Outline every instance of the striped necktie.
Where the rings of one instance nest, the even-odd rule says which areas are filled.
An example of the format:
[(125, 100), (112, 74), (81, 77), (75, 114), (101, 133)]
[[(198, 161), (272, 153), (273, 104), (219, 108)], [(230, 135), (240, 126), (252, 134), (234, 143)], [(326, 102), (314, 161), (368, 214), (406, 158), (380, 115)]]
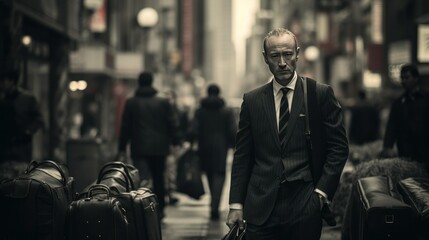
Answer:
[(286, 88), (281, 88), (283, 95), (281, 99), (280, 106), (279, 125), (279, 139), (282, 147), (283, 147), (285, 139), (286, 133), (287, 124), (290, 116), (289, 107), (288, 105), (287, 94), (290, 89)]

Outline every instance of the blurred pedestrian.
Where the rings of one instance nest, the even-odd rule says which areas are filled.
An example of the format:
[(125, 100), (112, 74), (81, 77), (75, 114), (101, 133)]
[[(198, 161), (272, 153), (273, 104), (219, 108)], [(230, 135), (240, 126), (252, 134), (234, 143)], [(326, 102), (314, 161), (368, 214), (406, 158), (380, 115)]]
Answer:
[(420, 79), (418, 69), (413, 65), (407, 64), (402, 67), (400, 72), (401, 82), (404, 89), (404, 93), (392, 103), (384, 137), (383, 149), (381, 153), (381, 157), (391, 157), (395, 155), (394, 146), (396, 145), (397, 149), (397, 153), (400, 157), (404, 157), (424, 163), (429, 170), (428, 150), (429, 144), (429, 94), (421, 89), (420, 85)]
[(351, 118), (349, 130), (349, 136), (350, 142), (359, 145), (375, 141), (375, 140), (379, 139), (380, 115), (378, 108), (372, 104), (367, 100), (366, 93), (364, 90), (358, 90), (358, 100), (355, 105), (350, 108), (351, 114)]
[[(331, 225), (335, 225), (335, 221), (329, 209), (329, 203), (337, 189), (342, 171), (348, 156), (348, 143), (344, 125), (342, 109), (334, 95), (331, 87), (308, 78), (304, 79), (295, 72), (300, 51), (295, 34), (283, 28), (277, 28), (267, 34), (263, 43), (263, 54), (265, 62), (274, 76), (273, 80), (256, 89), (244, 94), (241, 109), (231, 176), (230, 201), (230, 211), (228, 215), (227, 224), (230, 228), (237, 223), (244, 228), (243, 218), (247, 223), (246, 240), (279, 239), (320, 239), (323, 218)], [(305, 109), (304, 88), (307, 84), (308, 116)], [(306, 132), (306, 122), (307, 118), (311, 132)], [(311, 133), (310, 139), (306, 139), (307, 133)]]
[(191, 135), (196, 138), (198, 145), (198, 154), (200, 161), (201, 169), (205, 172), (207, 176), (211, 199), (210, 208), (210, 216), (213, 221), (219, 219), (219, 206), (224, 185), (226, 170), (226, 165), (228, 149), (232, 148), (235, 142), (236, 126), (232, 109), (225, 107), (225, 101), (220, 96), (220, 88), (215, 84), (210, 84), (207, 89), (208, 96), (202, 99), (199, 107), (195, 112), (192, 127), (193, 130)]
[(139, 171), (141, 180), (147, 182), (153, 179), (153, 190), (158, 199), (161, 215), (164, 216), (165, 198), (165, 182), (164, 175), (166, 158), (170, 151), (170, 145), (177, 145), (177, 136), (178, 121), (174, 110), (168, 98), (161, 97), (157, 96), (157, 90), (152, 86), (153, 80), (153, 74), (149, 72), (144, 72), (139, 75), (138, 81), (139, 85), (134, 96), (126, 101), (122, 118), (122, 122), (118, 148), (118, 159), (124, 159), (126, 152), (127, 143), (130, 143), (130, 152), (133, 163)]
[(19, 75), (19, 71), (9, 71), (2, 72), (0, 78), (0, 157), (0, 161), (8, 161), (12, 160), (16, 161), (29, 162), (32, 160), (32, 142), (33, 136), (44, 124), (42, 115), (39, 109), (38, 103), (35, 97), (29, 92), (18, 87)]

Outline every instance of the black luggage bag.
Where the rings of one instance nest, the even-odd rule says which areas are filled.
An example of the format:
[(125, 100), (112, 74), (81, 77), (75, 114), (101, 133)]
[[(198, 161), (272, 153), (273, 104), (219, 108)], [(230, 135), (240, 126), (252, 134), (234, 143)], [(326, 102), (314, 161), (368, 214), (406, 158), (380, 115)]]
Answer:
[(200, 166), (200, 160), (198, 156), (197, 151), (192, 149), (188, 149), (178, 160), (177, 173), (176, 181), (177, 187), (177, 191), (185, 194), (195, 199), (200, 199), (201, 196), (205, 194), (204, 186), (202, 180), (202, 174)]
[(421, 240), (422, 239), (429, 239), (429, 178), (408, 178), (402, 180), (398, 182), (398, 191), (402, 196), (404, 201), (412, 207), (416, 215), (416, 224), (417, 232)]
[(413, 212), (411, 206), (403, 202), (400, 199), (393, 190), (393, 187), (390, 178), (385, 176), (377, 176), (373, 177), (360, 178), (357, 183), (357, 188), (360, 200), (359, 227), (359, 240), (382, 240), (387, 239), (392, 240), (415, 239), (415, 234), (413, 228)]
[(135, 190), (139, 187), (140, 183), (140, 177), (138, 169), (132, 165), (123, 163), (123, 162), (116, 161), (107, 163), (100, 169), (98, 178), (100, 183), (104, 184), (110, 187), (115, 186), (119, 187), (121, 192), (125, 191), (126, 187), (123, 174), (119, 174), (114, 171), (111, 171), (111, 169), (121, 169), (125, 174), (128, 179), (131, 190)]
[(24, 175), (11, 179), (3, 180), (0, 185), (0, 216), (1, 220), (0, 227), (0, 240), (6, 240), (17, 239), (58, 240), (65, 239), (65, 225), (67, 209), (72, 200), (74, 194), (73, 183), (73, 178), (68, 176), (64, 170), (56, 163), (52, 161), (44, 161), (40, 162), (32, 161), (28, 166)]
[(90, 187), (88, 191), (88, 197), (74, 201), (70, 204), (68, 216), (68, 240), (98, 239), (109, 240), (123, 240), (128, 239), (128, 221), (124, 209), (119, 201), (115, 197), (111, 196), (110, 188), (104, 185), (97, 184)]
[(126, 211), (126, 215), (129, 223), (128, 228), (129, 229), (128, 234), (130, 240), (162, 240), (161, 229), (161, 223), (160, 212), (157, 197), (150, 189), (146, 188), (138, 188), (140, 189), (131, 192), (121, 193), (114, 196), (120, 201), (120, 202)]
[(96, 184), (102, 184), (108, 186), (110, 190), (117, 194), (119, 193), (132, 191), (137, 189), (139, 185), (140, 181), (139, 171), (132, 165), (121, 162), (111, 162), (104, 165), (100, 170), (97, 179), (80, 192), (77, 199), (81, 199), (87, 197), (88, 189), (92, 186)]

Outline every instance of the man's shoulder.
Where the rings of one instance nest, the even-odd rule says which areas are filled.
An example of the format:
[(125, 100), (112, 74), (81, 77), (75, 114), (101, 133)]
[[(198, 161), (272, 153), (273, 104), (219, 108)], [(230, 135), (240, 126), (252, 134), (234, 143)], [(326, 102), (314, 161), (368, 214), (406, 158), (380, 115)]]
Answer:
[(270, 89), (272, 90), (272, 83), (271, 81), (269, 82), (264, 84), (249, 91), (244, 94), (248, 96), (253, 96), (258, 95)]
[(307, 81), (309, 91), (317, 91), (315, 92), (319, 94), (324, 94), (330, 87), (330, 85), (325, 83), (323, 83), (314, 79), (308, 77), (304, 77)]

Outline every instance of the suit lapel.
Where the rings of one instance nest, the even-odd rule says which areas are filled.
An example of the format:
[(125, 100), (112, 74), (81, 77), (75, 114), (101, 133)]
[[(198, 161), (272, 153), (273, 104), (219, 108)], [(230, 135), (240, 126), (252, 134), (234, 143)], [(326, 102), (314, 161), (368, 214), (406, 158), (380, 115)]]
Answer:
[(272, 82), (270, 82), (265, 89), (262, 99), (263, 101), (263, 105), (265, 113), (268, 118), (269, 123), (271, 131), (270, 131), (272, 135), (276, 145), (279, 151), (281, 150), (281, 146), (280, 141), (278, 136), (277, 121), (276, 116), (274, 99)]
[(298, 76), (295, 88), (293, 97), (293, 101), (289, 119), (286, 131), (286, 135), (285, 138), (286, 138), (284, 147), (285, 146), (286, 146), (291, 137), (294, 128), (299, 115), (302, 108), (304, 99), (303, 96), (302, 82), (300, 77)]

